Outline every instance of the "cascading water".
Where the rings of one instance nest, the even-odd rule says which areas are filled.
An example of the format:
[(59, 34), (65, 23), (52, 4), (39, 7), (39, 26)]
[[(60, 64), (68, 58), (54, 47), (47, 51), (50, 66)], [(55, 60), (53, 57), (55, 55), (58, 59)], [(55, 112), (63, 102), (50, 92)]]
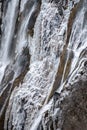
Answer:
[(12, 54), (9, 54), (10, 50), (9, 50), (12, 43), (12, 41), (14, 34), (16, 22), (18, 14), (19, 0), (15, 0), (8, 2), (8, 6), (7, 9), (5, 17), (4, 15), (3, 24), (3, 33), (1, 46), (3, 47), (1, 47), (2, 53), (2, 59), (5, 63), (9, 58), (9, 56)]
[[(6, 0), (4, 3), (5, 12), (3, 12), (2, 23), (1, 27), (2, 29), (1, 39), (0, 60), (0, 130), (73, 130), (80, 130), (80, 125), (82, 130), (86, 130), (87, 119), (84, 113), (87, 112), (85, 108), (86, 102), (85, 103), (86, 96), (87, 76), (87, 55), (86, 51), (87, 45), (86, 46), (87, 37), (86, 39), (87, 27), (86, 23), (87, 13), (87, 0), (57, 0), (59, 1), (53, 0)], [(83, 122), (79, 116), (82, 112)], [(85, 88), (85, 92), (83, 91)]]
[(21, 26), (19, 30), (17, 42), (18, 44), (16, 48), (16, 50), (19, 50), (16, 52), (21, 52), (21, 51), (24, 46), (28, 46), (28, 39), (27, 35), (29, 22), (31, 18), (31, 17), (34, 12), (36, 8), (36, 4), (35, 3), (29, 12), (28, 12), (25, 10), (27, 13), (27, 15), (25, 15), (22, 21)]
[(8, 2), (7, 12), (6, 12), (5, 16), (2, 17), (4, 17), (3, 20), (3, 26), (2, 24), (3, 28), (2, 33), (3, 33), (2, 35), (1, 44), (1, 48), (0, 52), (1, 51), (0, 55), (1, 53), (0, 60), (1, 65), (0, 70), (0, 82), (2, 78), (6, 67), (9, 62), (10, 59), (8, 58), (12, 55), (8, 52), (10, 52), (11, 47), (13, 43), (12, 44), (12, 40), (14, 36), (15, 26), (17, 18), (18, 12), (19, 1), (17, 0), (13, 0), (15, 1)]
[[(81, 98), (81, 103), (84, 104), (83, 102), (84, 102), (81, 97), (81, 96), (85, 97), (86, 95), (85, 91), (84, 94), (81, 94), (82, 90), (79, 89), (81, 89), (86, 90), (87, 84), (87, 78), (86, 74), (87, 72), (85, 66), (87, 62), (87, 55), (86, 50), (87, 46), (86, 41), (86, 30), (87, 32), (86, 25), (86, 19), (87, 11), (86, 7), (87, 5), (87, 1), (80, 1), (80, 3), (78, 5), (76, 11), (77, 9), (76, 19), (74, 16), (74, 20), (71, 28), (72, 28), (71, 32), (68, 33), (70, 33), (69, 44), (64, 48), (63, 52), (65, 55), (64, 51), (66, 51), (67, 56), (65, 64), (63, 71), (63, 74), (61, 79), (61, 83), (58, 90), (56, 91), (59, 93), (55, 93), (52, 100), (53, 100), (54, 106), (52, 105), (54, 108), (54, 110), (52, 110), (52, 106), (48, 112), (49, 113), (50, 113), (46, 118), (46, 114), (43, 114), (43, 117), (40, 124), (38, 125), (39, 127), (39, 129), (46, 129), (63, 130), (71, 130), (73, 127), (73, 130), (83, 129), (86, 130), (87, 128), (86, 124), (84, 128), (83, 123), (83, 122), (79, 121), (81, 114), (79, 117), (75, 112), (81, 109), (83, 113), (85, 111), (83, 105), (77, 105), (78, 100), (80, 100)], [(55, 81), (52, 89), (49, 95), (51, 94), (54, 89), (54, 88), (56, 85), (56, 81)], [(59, 77), (57, 77), (57, 80), (59, 80)], [(86, 118), (84, 118), (84, 122), (86, 120)], [(57, 88), (58, 86), (58, 81), (57, 83)], [(73, 10), (72, 13), (75, 13)], [(74, 104), (76, 105), (78, 106), (74, 106)], [(83, 116), (85, 115), (83, 114), (81, 115)], [(73, 99), (74, 97), (75, 99), (75, 100)], [(49, 101), (49, 96), (48, 99)], [(79, 111), (78, 113), (80, 114)], [(71, 16), (70, 18), (72, 18)], [(70, 22), (69, 24), (71, 24)], [(85, 73), (84, 71), (85, 69)], [(65, 105), (65, 109), (64, 107)], [(73, 112), (74, 114), (72, 114)], [(75, 92), (76, 91), (78, 92)], [(82, 124), (79, 124), (80, 123)]]

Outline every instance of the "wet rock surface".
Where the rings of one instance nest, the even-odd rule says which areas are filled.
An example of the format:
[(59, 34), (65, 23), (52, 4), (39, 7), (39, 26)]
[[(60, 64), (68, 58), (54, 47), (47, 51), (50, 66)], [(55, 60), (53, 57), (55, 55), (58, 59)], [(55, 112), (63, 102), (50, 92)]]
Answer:
[(14, 89), (15, 87), (19, 86), (20, 83), (22, 83), (24, 78), (26, 74), (29, 69), (30, 59), (29, 49), (27, 47), (23, 48), (22, 53), (22, 54), (18, 56), (16, 60), (11, 64), (6, 67), (5, 72), (3, 78), (1, 82), (0, 93), (0, 112), (1, 110), (0, 117), (0, 129), (3, 129), (4, 128), (4, 124), (5, 114), (7, 107), (10, 96), (9, 94), (11, 94), (11, 93)]
[[(62, 89), (60, 93), (56, 92), (53, 97), (52, 99), (53, 101), (51, 109), (45, 113), (44, 113), (40, 124), (38, 129), (42, 130), (43, 129), (44, 129), (49, 130), (47, 129), (55, 130), (59, 129), (64, 130), (79, 130), (83, 129), (86, 130), (87, 128), (87, 119), (86, 115), (87, 111), (86, 105), (87, 105), (86, 99), (87, 95), (87, 67), (85, 65), (87, 64), (85, 64), (87, 60), (86, 58), (87, 54), (86, 51), (86, 47), (80, 54), (78, 58), (78, 61), (76, 65), (74, 70), (73, 71), (69, 76), (65, 83), (64, 84)], [(79, 4), (78, 9), (82, 6), (84, 2), (81, 1)], [(71, 32), (72, 34), (72, 30), (71, 28)], [(73, 9), (72, 12), (73, 14)], [(78, 39), (78, 36), (77, 37)]]
[[(20, 1), (12, 0), (6, 0), (2, 5), (3, 8), (1, 10), (3, 15), (0, 25), (3, 25), (1, 37), (0, 64), (0, 73), (2, 77), (0, 85), (0, 130), (87, 130), (87, 74), (87, 40), (86, 36), (87, 32), (86, 20), (87, 16), (87, 1), (85, 0), (38, 0), (25, 0), (27, 1), (19, 0)], [(9, 25), (8, 20), (12, 26), (9, 26), (10, 31), (9, 35), (6, 34), (8, 29), (5, 25)], [(3, 74), (2, 75), (1, 67), (3, 67), (3, 64), (7, 64), (4, 68)], [(6, 49), (7, 55), (3, 55), (3, 50)], [(14, 29), (14, 31), (11, 36), (11, 29)], [(10, 14), (9, 11), (10, 7), (12, 9)], [(16, 21), (12, 20), (16, 18)], [(3, 41), (3, 36), (4, 38), (4, 44)], [(15, 14), (15, 10), (17, 11)], [(14, 21), (14, 23), (11, 22)]]

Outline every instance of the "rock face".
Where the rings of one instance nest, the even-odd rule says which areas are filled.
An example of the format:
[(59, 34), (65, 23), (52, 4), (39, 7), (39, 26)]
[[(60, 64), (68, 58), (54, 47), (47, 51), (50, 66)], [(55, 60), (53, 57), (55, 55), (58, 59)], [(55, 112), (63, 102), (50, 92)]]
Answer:
[(85, 0), (35, 0), (8, 0), (4, 1), (0, 1), (1, 5), (0, 9), (2, 12), (0, 18), (1, 20), (0, 25), (1, 29), (0, 34), (1, 38), (0, 57), (0, 120), (0, 130), (87, 130), (87, 73), (87, 36), (86, 38), (87, 30), (87, 1)]

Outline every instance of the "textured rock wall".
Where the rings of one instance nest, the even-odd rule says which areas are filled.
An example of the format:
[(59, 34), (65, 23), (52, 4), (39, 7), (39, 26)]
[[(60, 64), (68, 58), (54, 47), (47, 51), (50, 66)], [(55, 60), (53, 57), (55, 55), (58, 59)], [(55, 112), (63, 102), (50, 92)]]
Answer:
[[(87, 130), (87, 102), (86, 104), (87, 92), (86, 88), (87, 86), (87, 40), (86, 36), (87, 32), (86, 20), (87, 16), (87, 0), (44, 0), (40, 1), (36, 0), (27, 0), (25, 1), (21, 0), (18, 4), (17, 10), (18, 12), (16, 18), (15, 28), (12, 44), (9, 49), (11, 57), (10, 62), (7, 66), (4, 73), (0, 86), (0, 130), (54, 130)], [(6, 15), (8, 7), (8, 3), (13, 1), (5, 1), (3, 10), (4, 12), (3, 16), (3, 20)], [(16, 44), (13, 46), (14, 42)]]

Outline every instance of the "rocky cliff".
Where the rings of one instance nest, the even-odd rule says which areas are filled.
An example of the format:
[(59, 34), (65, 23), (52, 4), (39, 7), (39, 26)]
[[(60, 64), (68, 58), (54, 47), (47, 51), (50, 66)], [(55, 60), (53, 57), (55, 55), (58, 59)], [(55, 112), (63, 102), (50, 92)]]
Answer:
[(0, 36), (0, 42), (1, 40), (0, 47), (0, 130), (87, 130), (87, 87), (87, 40), (86, 36), (87, 32), (87, 0), (24, 0), (7, 0), (5, 1), (0, 1), (0, 8), (1, 12), (0, 17), (0, 29), (1, 27)]

